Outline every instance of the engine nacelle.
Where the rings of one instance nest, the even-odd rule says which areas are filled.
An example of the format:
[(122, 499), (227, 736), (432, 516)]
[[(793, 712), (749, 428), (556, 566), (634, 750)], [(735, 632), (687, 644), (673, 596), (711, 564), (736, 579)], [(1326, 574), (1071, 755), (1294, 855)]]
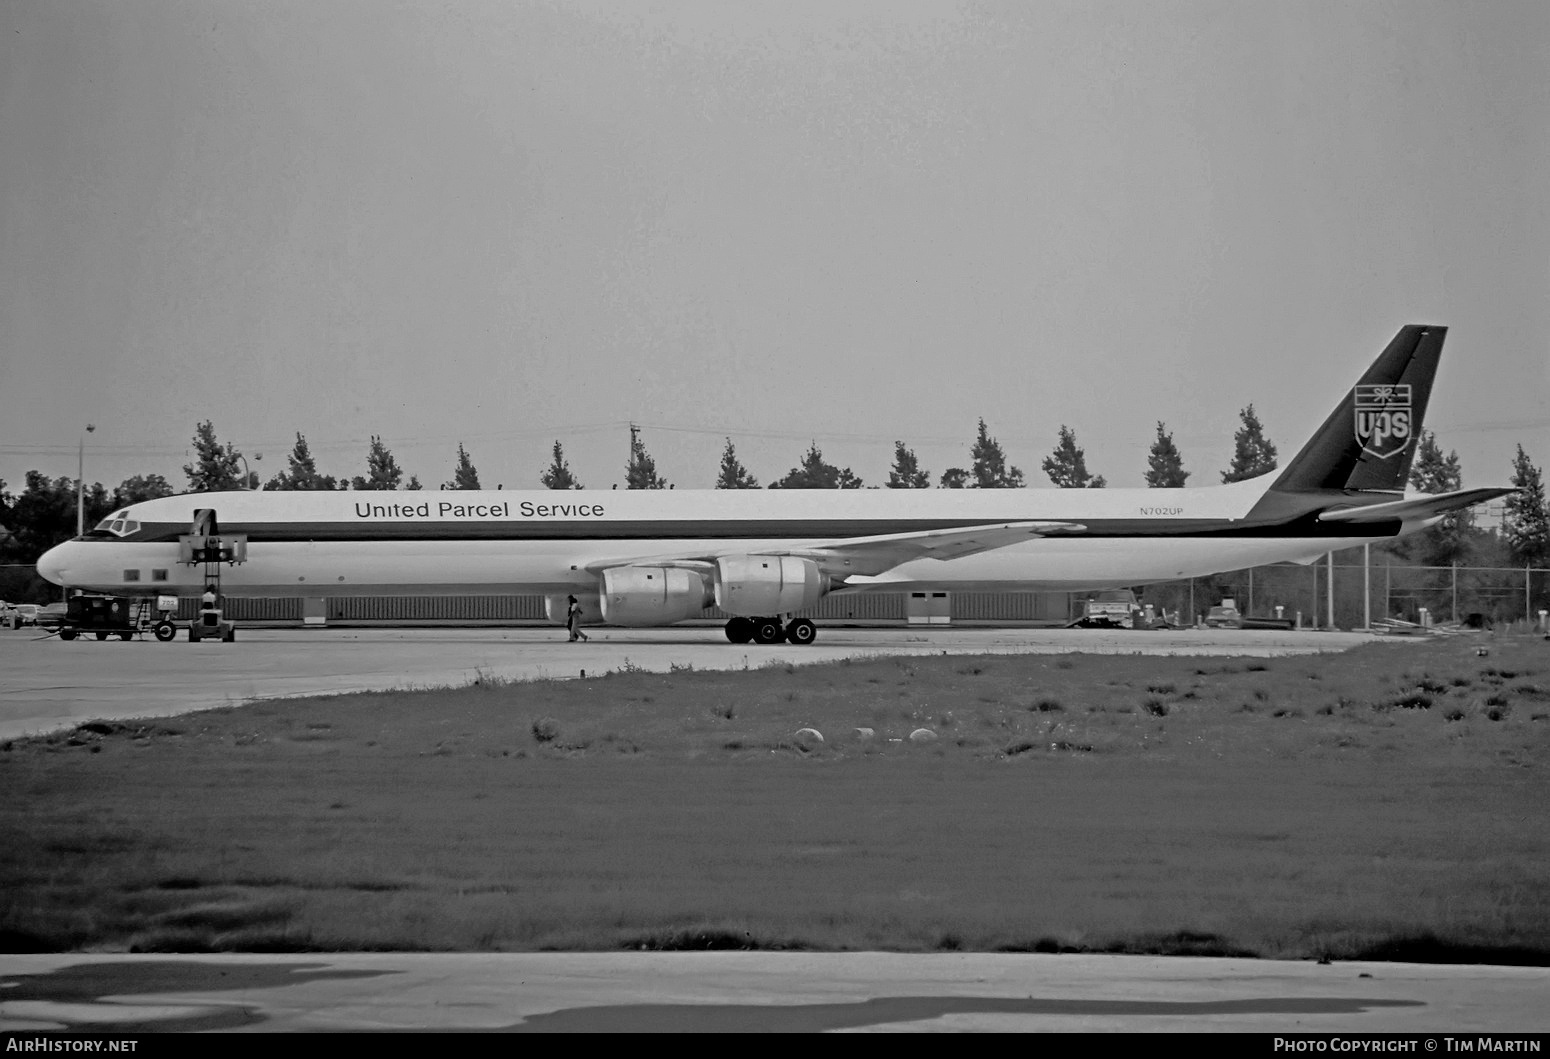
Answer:
[[(602, 623), (604, 619), (600, 597), (596, 593), (574, 593), (582, 612), (582, 623), (590, 625)], [(559, 625), (568, 625), (568, 595), (546, 595), (545, 600), (545, 612), (547, 620), (551, 623)]]
[(718, 559), (715, 568), (715, 602), (725, 613), (747, 617), (773, 617), (813, 607), (827, 592), (830, 585), (814, 561), (790, 556), (731, 556)]
[(704, 578), (693, 570), (659, 567), (621, 567), (604, 570), (602, 577), (602, 617), (608, 623), (625, 626), (653, 626), (670, 624), (699, 614), (710, 601)]

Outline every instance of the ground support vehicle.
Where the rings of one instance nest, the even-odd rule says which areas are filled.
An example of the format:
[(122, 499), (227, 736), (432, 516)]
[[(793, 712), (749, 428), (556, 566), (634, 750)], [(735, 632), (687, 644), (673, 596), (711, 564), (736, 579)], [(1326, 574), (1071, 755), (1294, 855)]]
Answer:
[(189, 642), (197, 643), (203, 640), (219, 640), (223, 642), (231, 642), (235, 640), (235, 622), (225, 619), (218, 600), (205, 603), (196, 618), (189, 624)]
[(1082, 615), (1068, 624), (1068, 628), (1135, 628), (1141, 610), (1134, 593), (1128, 590), (1108, 590), (1099, 592), (1083, 602)]
[[(189, 641), (216, 640), (231, 642), (235, 640), (235, 622), (225, 619), (222, 608), (221, 572), (224, 566), (239, 564), (246, 560), (247, 537), (243, 534), (223, 535), (219, 533), (215, 510), (197, 508), (191, 534), (179, 537), (179, 562), (192, 566), (203, 566), (204, 592), (199, 613), (189, 626)], [(158, 628), (158, 638), (171, 639), (162, 635)]]
[(114, 635), (125, 642), (145, 632), (151, 625), (155, 611), (153, 601), (127, 597), (83, 594), (70, 598), (58, 626), (58, 635), (64, 641), (92, 635), (100, 642)]

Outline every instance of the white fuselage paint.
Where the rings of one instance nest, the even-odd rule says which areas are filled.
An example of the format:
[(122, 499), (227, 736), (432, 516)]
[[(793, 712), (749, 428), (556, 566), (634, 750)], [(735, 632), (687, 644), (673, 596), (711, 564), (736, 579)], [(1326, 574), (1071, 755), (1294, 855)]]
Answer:
[[(1183, 523), (1227, 527), (1248, 513), (1270, 482), (1265, 478), (1223, 486), (1179, 489), (868, 490), (481, 492), (240, 492), (180, 495), (131, 505), (127, 519), (186, 534), (198, 508), (214, 508), (222, 532), (249, 535), (247, 562), (222, 568), (222, 591), (232, 596), (531, 594), (598, 591), (597, 564), (663, 557), (734, 555), (815, 545), (843, 538), (918, 528), (921, 522), (948, 524), (1033, 520), (1126, 526), (1126, 536), (1052, 535), (953, 560), (913, 559), (847, 590), (1079, 590), (1167, 581), (1283, 561), (1306, 562), (1372, 538), (1173, 536)], [(70, 587), (121, 594), (198, 594), (203, 568), (179, 564), (177, 541), (101, 539), (66, 541), (38, 563), (43, 576)], [(767, 534), (799, 526), (804, 536), (740, 536), (739, 527), (756, 525)], [(167, 581), (153, 581), (153, 571), (166, 571)]]

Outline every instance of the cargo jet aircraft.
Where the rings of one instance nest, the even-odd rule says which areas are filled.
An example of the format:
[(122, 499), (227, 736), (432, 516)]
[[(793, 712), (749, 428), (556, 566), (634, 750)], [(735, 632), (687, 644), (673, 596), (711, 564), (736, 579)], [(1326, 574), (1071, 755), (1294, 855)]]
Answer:
[(1289, 465), (1261, 477), (1227, 485), (1176, 489), (493, 492), (229, 492), (180, 495), (133, 504), (41, 557), (38, 572), (58, 585), (119, 594), (200, 594), (204, 585), (200, 548), (217, 541), (224, 549), (222, 592), (230, 596), (545, 594), (551, 620), (563, 620), (566, 595), (578, 596), (588, 621), (638, 627), (667, 625), (701, 615), (712, 603), (731, 616), (725, 631), (731, 641), (812, 643), (817, 629), (802, 613), (830, 593), (920, 590), (1089, 590), (1174, 580), (1284, 561), (1311, 562), (1331, 550), (1422, 530), (1452, 511), (1510, 493), (1508, 488), (1477, 488), (1430, 496), (1404, 492), (1446, 331), (1440, 326), (1405, 325)]

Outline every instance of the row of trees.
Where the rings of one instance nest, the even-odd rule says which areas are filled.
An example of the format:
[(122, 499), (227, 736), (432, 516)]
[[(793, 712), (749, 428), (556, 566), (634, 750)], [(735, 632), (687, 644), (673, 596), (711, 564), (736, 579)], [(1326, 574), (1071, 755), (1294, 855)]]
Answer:
[[(232, 443), (221, 444), (210, 421), (199, 422), (192, 439), (193, 459), (182, 467), (191, 493), (239, 489), (298, 490), (422, 490), (418, 476), (407, 477), (380, 436), (371, 435), (364, 474), (346, 478), (320, 473), (305, 436), (299, 432), (285, 468), (264, 482)], [(1022, 488), (1026, 483), (1022, 470), (1012, 464), (981, 418), (970, 452), (970, 467), (949, 467), (936, 482), (942, 488)], [(1221, 476), (1224, 483), (1254, 476), (1275, 468), (1276, 447), (1267, 440), (1251, 405), (1242, 411), (1232, 464)], [(1062, 488), (1103, 488), (1105, 477), (1090, 473), (1073, 429), (1061, 424), (1058, 444), (1041, 466), (1051, 481)], [(826, 462), (815, 441), (798, 465), (768, 488), (863, 488), (865, 483), (850, 470)], [(1149, 454), (1146, 481), (1150, 487), (1183, 487), (1190, 475), (1182, 466), (1182, 457), (1164, 423), (1158, 421), (1156, 437)], [(646, 449), (638, 427), (630, 425), (630, 454), (625, 469), (626, 489), (670, 489)], [(895, 441), (895, 461), (886, 483), (887, 488), (930, 488), (933, 478), (903, 441)], [(738, 459), (731, 438), (727, 439), (715, 488), (759, 488), (759, 482)], [(560, 440), (553, 445), (551, 462), (538, 478), (549, 489), (584, 489), (567, 463)], [(478, 490), (483, 486), (469, 454), (460, 441), (451, 478), (439, 487), (450, 490)], [(124, 496), (136, 499), (173, 493), (173, 486), (157, 474), (123, 483)]]
[[(414, 490), (423, 488), (415, 475), (404, 481), (404, 472), (379, 436), (371, 436), (366, 475), (346, 479), (320, 473), (304, 435), (298, 432), (286, 468), (261, 486), (271, 490)], [(221, 445), (209, 420), (199, 424), (193, 437), (194, 459), (183, 467), (191, 492), (260, 487), (258, 474), (249, 472), (240, 452), (232, 444)], [(947, 468), (936, 481), (941, 488), (1022, 488), (1026, 483), (1022, 470), (1012, 464), (981, 418), (970, 452), (971, 466)], [(1239, 481), (1275, 468), (1276, 451), (1250, 405), (1241, 411), (1232, 464), (1222, 475), (1223, 482)], [(1056, 448), (1041, 464), (1052, 483), (1063, 488), (1103, 488), (1107, 479), (1090, 473), (1073, 429), (1061, 424)], [(799, 463), (768, 488), (863, 488), (865, 483), (849, 469), (827, 463), (815, 441)], [(1152, 487), (1183, 487), (1191, 474), (1183, 468), (1182, 457), (1164, 423), (1160, 422), (1148, 457), (1147, 484)], [(628, 489), (670, 489), (646, 449), (638, 427), (631, 425), (624, 486)], [(921, 468), (914, 452), (902, 441), (895, 441), (895, 461), (886, 483), (887, 488), (930, 488), (933, 475)], [(759, 482), (738, 459), (732, 440), (728, 437), (715, 488), (760, 488)], [(581, 489), (585, 487), (569, 467), (561, 441), (555, 440), (550, 462), (538, 479), (548, 489)], [(452, 477), (441, 489), (478, 490), (482, 483), (469, 455), (460, 441)]]
[[(1009, 463), (1004, 450), (981, 418), (970, 452), (970, 467), (948, 467), (936, 482), (942, 488), (1023, 488), (1026, 484), (1023, 470)], [(1235, 453), (1229, 469), (1221, 474), (1223, 482), (1237, 481), (1263, 474), (1276, 467), (1276, 448), (1266, 437), (1251, 404), (1240, 412), (1242, 425), (1235, 435)], [(846, 489), (867, 487), (850, 468), (828, 463), (814, 441), (800, 463), (767, 488)], [(1046, 476), (1060, 488), (1104, 488), (1107, 479), (1089, 472), (1074, 430), (1062, 423), (1056, 448), (1041, 464)], [(1156, 488), (1183, 487), (1191, 473), (1183, 468), (1182, 457), (1164, 423), (1158, 421), (1156, 437), (1148, 455), (1147, 485)], [(631, 426), (630, 457), (626, 467), (626, 489), (669, 488), (640, 440), (638, 428)], [(932, 474), (920, 466), (915, 452), (899, 439), (886, 488), (932, 488)], [(739, 460), (733, 442), (727, 437), (715, 489), (760, 489), (760, 483)], [(554, 442), (551, 463), (540, 476), (541, 484), (550, 489), (584, 489), (565, 461), (562, 443)]]

